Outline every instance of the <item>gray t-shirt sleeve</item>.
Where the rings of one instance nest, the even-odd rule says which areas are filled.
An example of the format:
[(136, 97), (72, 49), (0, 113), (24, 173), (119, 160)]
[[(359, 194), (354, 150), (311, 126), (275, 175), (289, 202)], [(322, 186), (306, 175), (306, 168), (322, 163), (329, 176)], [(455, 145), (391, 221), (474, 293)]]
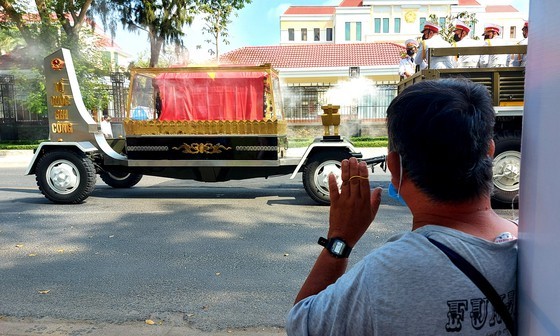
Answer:
[(288, 335), (346, 335), (350, 334), (357, 335), (369, 335), (373, 329), (372, 319), (374, 313), (366, 287), (364, 260), (362, 260), (336, 282), (317, 295), (309, 297), (297, 303), (289, 312), (286, 331)]

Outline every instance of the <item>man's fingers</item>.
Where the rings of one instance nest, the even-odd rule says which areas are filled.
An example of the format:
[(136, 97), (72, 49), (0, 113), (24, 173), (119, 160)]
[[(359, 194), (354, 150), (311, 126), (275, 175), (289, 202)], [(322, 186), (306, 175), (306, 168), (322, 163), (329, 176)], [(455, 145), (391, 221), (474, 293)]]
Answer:
[(336, 176), (332, 173), (330, 173), (328, 177), (329, 195), (331, 203), (334, 201), (338, 200), (339, 196), (339, 189)]
[(358, 165), (358, 174), (359, 178), (356, 178), (360, 181), (359, 183), (359, 187), (360, 195), (367, 200), (368, 199), (369, 199), (370, 188), (369, 177), (369, 173), (367, 165), (365, 162), (359, 162)]
[(382, 188), (381, 187), (377, 187), (372, 191), (371, 195), (370, 200), (372, 215), (372, 220), (376, 218), (375, 217), (378, 211), (380, 205)]
[(342, 182), (346, 182), (349, 181), (350, 176), (349, 165), (349, 160), (346, 159), (341, 162), (341, 176)]

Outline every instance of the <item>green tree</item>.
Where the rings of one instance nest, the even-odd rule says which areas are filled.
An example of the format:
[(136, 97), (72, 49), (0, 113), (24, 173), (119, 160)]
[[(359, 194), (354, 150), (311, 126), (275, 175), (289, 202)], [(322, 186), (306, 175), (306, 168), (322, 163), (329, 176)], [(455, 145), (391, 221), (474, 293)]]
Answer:
[(78, 76), (86, 107), (90, 109), (96, 109), (106, 106), (109, 98), (104, 82), (104, 76), (108, 75), (110, 69), (103, 65), (101, 54), (98, 47), (99, 36), (95, 34), (93, 22), (87, 16), (93, 0), (68, 1), (64, 0), (36, 0), (32, 2), (21, 0), (0, 0), (0, 8), (5, 15), (0, 25), (3, 34), (23, 42), (26, 53), (32, 65), (32, 69), (22, 69), (14, 72), (17, 79), (18, 89), (22, 92), (27, 92), (27, 99), (24, 103), (28, 110), (35, 113), (41, 114), (46, 112), (46, 98), (42, 68), (43, 57), (61, 47), (71, 49), (76, 71)]
[(6, 24), (0, 26), (0, 54), (4, 54), (9, 52), (17, 48), (25, 45), (25, 41), (21, 37), (17, 28), (12, 25)]
[[(0, 0), (0, 7), (8, 18), (9, 24), (17, 28), (26, 44), (30, 56), (39, 62), (47, 54), (53, 51), (58, 47), (63, 46), (77, 50), (79, 35), (87, 19), (87, 14), (93, 0), (81, 0), (77, 1), (59, 0), (34, 0), (34, 7), (29, 1), (19, 0)], [(60, 35), (61, 30), (65, 33)]]
[(235, 10), (242, 9), (247, 4), (251, 3), (251, 0), (198, 0), (198, 8), (202, 14), (205, 14), (204, 20), (206, 25), (203, 28), (203, 34), (208, 34), (212, 37), (204, 41), (213, 46), (208, 50), (210, 55), (214, 55), (215, 59), (219, 59), (220, 51), (220, 41), (227, 45), (229, 44), (229, 37), (228, 26), (231, 22), (230, 18), (232, 14), (237, 17)]
[[(446, 16), (444, 25), (441, 28), (440, 32), (439, 32), (443, 39), (450, 43), (453, 43), (454, 27), (455, 20), (459, 19), (464, 22), (467, 26), (471, 27), (471, 32), (474, 32), (474, 27), (478, 21), (476, 17), (476, 13), (471, 13), (464, 11), (454, 15), (450, 15)], [(432, 22), (439, 22), (437, 15), (433, 14), (429, 14), (429, 20)], [(478, 39), (480, 38), (473, 33), (472, 36), (473, 39)]]
[(196, 7), (193, 0), (100, 0), (93, 8), (95, 12), (99, 14), (105, 27), (108, 27), (114, 37), (119, 22), (130, 31), (141, 30), (146, 31), (148, 35), (150, 46), (150, 57), (149, 66), (154, 67), (158, 64), (161, 51), (167, 44), (171, 44), (182, 47), (184, 34), (183, 29), (187, 26), (191, 24), (196, 13)]

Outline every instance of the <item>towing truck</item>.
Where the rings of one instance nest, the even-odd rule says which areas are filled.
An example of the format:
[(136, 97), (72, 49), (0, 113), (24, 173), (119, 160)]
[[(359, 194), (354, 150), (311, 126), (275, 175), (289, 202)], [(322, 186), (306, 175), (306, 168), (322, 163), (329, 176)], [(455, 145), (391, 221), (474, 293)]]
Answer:
[(465, 78), (485, 86), (490, 92), (494, 107), (496, 119), (494, 130), (495, 152), (493, 160), (493, 177), (494, 191), (492, 196), (493, 200), (499, 204), (505, 204), (514, 205), (518, 203), (521, 155), (521, 139), (522, 121), (524, 110), (524, 89), (525, 67), (470, 68), (430, 69), (429, 65), (432, 57), (471, 55), (494, 55), (498, 54), (517, 55), (527, 54), (527, 45), (511, 45), (509, 46), (452, 47), (446, 48), (432, 48), (428, 50), (428, 68), (417, 72), (412, 76), (399, 82), (398, 87), (399, 93), (407, 87), (415, 83), (425, 80), (432, 80), (442, 78)]
[[(94, 190), (98, 174), (107, 185), (116, 188), (131, 188), (145, 175), (213, 182), (290, 174), (293, 179), (298, 172), (302, 172), (303, 185), (310, 198), (320, 204), (329, 204), (328, 175), (332, 173), (336, 175), (340, 184), (340, 162), (351, 157), (364, 158), (349, 141), (338, 135), (337, 128), (340, 122), (336, 107), (328, 106), (323, 109), (328, 112), (321, 116), (326, 130), (325, 135), (312, 143), (301, 157), (288, 157), (287, 125), (283, 112), (278, 72), (269, 65), (252, 66), (175, 67), (167, 68), (132, 68), (130, 77), (126, 116), (121, 122), (112, 123), (112, 136), (107, 137), (84, 105), (70, 52), (66, 49), (60, 49), (44, 59), (49, 126), (49, 141), (42, 142), (35, 151), (26, 173), (35, 174), (38, 188), (45, 197), (55, 203), (75, 204), (84, 202)], [(364, 160), (372, 167), (377, 164), (384, 164), (384, 156)]]

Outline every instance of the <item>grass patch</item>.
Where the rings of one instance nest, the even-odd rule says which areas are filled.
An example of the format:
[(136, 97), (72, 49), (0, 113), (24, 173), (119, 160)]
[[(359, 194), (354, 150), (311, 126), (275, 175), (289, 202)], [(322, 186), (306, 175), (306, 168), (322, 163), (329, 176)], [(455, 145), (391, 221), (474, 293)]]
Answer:
[(38, 145), (42, 142), (47, 140), (11, 140), (9, 141), (0, 141), (0, 150), (32, 150), (38, 147)]
[[(387, 137), (351, 137), (350, 140), (354, 146), (359, 148), (370, 147), (387, 147), (388, 143)], [(306, 139), (293, 138), (295, 139), (288, 139), (290, 149), (291, 148), (295, 148), (306, 147), (310, 145), (313, 141), (313, 139), (304, 138)]]

